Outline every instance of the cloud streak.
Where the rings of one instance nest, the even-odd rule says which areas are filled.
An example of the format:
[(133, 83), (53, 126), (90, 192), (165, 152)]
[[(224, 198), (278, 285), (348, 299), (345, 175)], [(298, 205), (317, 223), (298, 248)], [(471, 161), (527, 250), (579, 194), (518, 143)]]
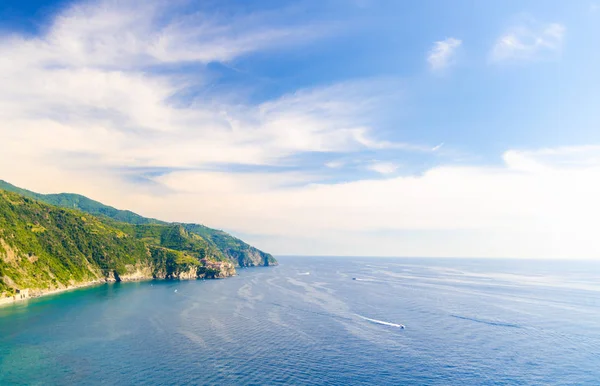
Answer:
[[(37, 63), (70, 67), (87, 66), (124, 69), (156, 64), (190, 62), (208, 63), (215, 61), (225, 62), (247, 53), (310, 41), (327, 33), (326, 28), (320, 25), (276, 25), (269, 13), (223, 17), (213, 14), (184, 12), (173, 3), (162, 1), (127, 1), (104, 0), (97, 2), (76, 3), (55, 18), (42, 38), (32, 40), (16, 37), (12, 42), (12, 49), (22, 46), (21, 52)], [(31, 55), (31, 50), (35, 50), (38, 55)]]
[(511, 28), (499, 37), (491, 51), (490, 56), (490, 60), (495, 63), (504, 62), (513, 62), (535, 60), (554, 57), (561, 50), (566, 32), (565, 26), (559, 23), (541, 23), (529, 21), (530, 22), (520, 24)]
[[(351, 152), (372, 148), (391, 148), (425, 152), (427, 148), (372, 137), (379, 109), (393, 101), (398, 92), (397, 82), (377, 80), (353, 81), (302, 90), (257, 104), (228, 102), (227, 97), (212, 93), (210, 99), (192, 99), (177, 104), (177, 95), (191, 87), (202, 88), (210, 79), (203, 66), (207, 62), (228, 61), (251, 52), (278, 49), (311, 41), (326, 33), (325, 29), (304, 25), (279, 25), (265, 22), (267, 16), (256, 13), (227, 20), (208, 14), (179, 15), (164, 2), (105, 2), (76, 4), (57, 16), (40, 37), (0, 36), (0, 78), (3, 86), (0, 92), (0, 129), (6, 147), (4, 158), (9, 159), (17, 152), (30, 152), (39, 164), (58, 164), (78, 154), (86, 154), (80, 159), (79, 167), (109, 168), (136, 167), (199, 168), (219, 164), (276, 165), (288, 157), (305, 152)], [(169, 65), (194, 62), (200, 65), (193, 74), (171, 71)], [(162, 65), (167, 66), (165, 71), (154, 71)], [(26, 142), (28, 150), (10, 150), (22, 148)]]
[(429, 51), (427, 59), (429, 66), (432, 71), (441, 71), (453, 64), (456, 52), (462, 44), (461, 40), (454, 38), (448, 38), (444, 40), (435, 42), (433, 48)]
[(392, 174), (398, 169), (398, 165), (392, 162), (374, 162), (368, 165), (367, 164), (367, 169), (383, 175), (387, 175)]

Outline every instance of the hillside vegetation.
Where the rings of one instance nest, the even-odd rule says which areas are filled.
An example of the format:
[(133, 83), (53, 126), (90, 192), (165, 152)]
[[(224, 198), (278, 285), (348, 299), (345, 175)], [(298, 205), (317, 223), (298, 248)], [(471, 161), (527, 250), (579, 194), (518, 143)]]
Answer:
[[(276, 265), (277, 261), (269, 254), (262, 251), (223, 231), (214, 229), (198, 224), (173, 224), (154, 219), (144, 217), (130, 211), (117, 209), (81, 195), (68, 193), (54, 194), (41, 194), (20, 188), (0, 180), (0, 188), (53, 205), (65, 208), (80, 210), (99, 217), (138, 226), (137, 228), (118, 226), (131, 235), (135, 234), (147, 239), (152, 237), (156, 240), (156, 235), (152, 236), (153, 232), (157, 233), (159, 228), (153, 228), (149, 225), (176, 225), (181, 227), (190, 235), (199, 236), (210, 250), (213, 255), (231, 261), (234, 265), (243, 267)], [(147, 232), (146, 236), (141, 235)]]
[(151, 278), (206, 278), (225, 277), (235, 273), (234, 267), (215, 246), (200, 236), (189, 232), (180, 224), (154, 224), (138, 225), (123, 223), (104, 217), (97, 217), (78, 210), (56, 207), (16, 193), (0, 190), (0, 298), (14, 295), (18, 290), (29, 289), (35, 294), (54, 289), (59, 289), (95, 281), (112, 281)]

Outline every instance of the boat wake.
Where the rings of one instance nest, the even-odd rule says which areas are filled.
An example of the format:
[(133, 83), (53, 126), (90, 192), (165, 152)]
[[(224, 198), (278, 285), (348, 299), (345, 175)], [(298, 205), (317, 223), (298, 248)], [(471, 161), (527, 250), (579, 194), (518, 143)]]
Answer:
[(493, 326), (498, 326), (516, 328), (521, 328), (521, 326), (517, 324), (507, 323), (496, 321), (486, 320), (468, 317), (457, 315), (449, 315), (452, 317), (464, 320), (466, 320)]
[(405, 326), (403, 324), (399, 324), (388, 322), (370, 318), (361, 315), (355, 314), (359, 317), (364, 320), (377, 324), (384, 325), (397, 328), (404, 329), (405, 329)]
[(373, 279), (369, 278), (359, 278), (355, 277), (351, 280), (366, 282), (379, 282), (380, 280)]

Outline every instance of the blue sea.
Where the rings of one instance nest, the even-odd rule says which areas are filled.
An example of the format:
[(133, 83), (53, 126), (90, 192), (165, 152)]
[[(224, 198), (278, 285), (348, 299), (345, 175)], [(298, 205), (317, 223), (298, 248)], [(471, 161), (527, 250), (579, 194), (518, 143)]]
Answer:
[(600, 385), (600, 263), (587, 262), (504, 260), (281, 257), (279, 267), (240, 269), (238, 277), (208, 281), (155, 281), (102, 285), (0, 308), (0, 385), (199, 385), (208, 384), (247, 385), (270, 384), (337, 385)]

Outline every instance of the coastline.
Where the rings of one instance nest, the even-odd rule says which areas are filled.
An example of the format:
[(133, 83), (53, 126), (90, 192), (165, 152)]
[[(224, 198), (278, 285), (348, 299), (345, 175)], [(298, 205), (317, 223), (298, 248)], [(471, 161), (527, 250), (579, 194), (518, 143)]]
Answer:
[(157, 278), (151, 267), (143, 265), (129, 266), (129, 272), (125, 274), (119, 275), (115, 272), (111, 272), (105, 277), (100, 277), (96, 276), (96, 279), (90, 281), (73, 284), (62, 288), (44, 289), (35, 288), (37, 289), (26, 288), (18, 289), (16, 295), (0, 298), (0, 307), (18, 303), (32, 299), (64, 292), (108, 283), (121, 282), (150, 281), (148, 280), (179, 280), (220, 279), (235, 276), (236, 272), (234, 265), (229, 262), (209, 262), (205, 261), (203, 267), (215, 269), (217, 273), (208, 274), (205, 272), (200, 272), (197, 267), (191, 267), (186, 271), (177, 272), (175, 277), (166, 277), (165, 271)]
[[(30, 300), (70, 291), (105, 284), (118, 282), (115, 280), (95, 280), (89, 282), (81, 283), (63, 288), (41, 290), (37, 289), (33, 295), (28, 294), (25, 296), (18, 294), (8, 297), (0, 298), (0, 307), (2, 307), (16, 304)], [(149, 278), (139, 278), (122, 280), (119, 282), (149, 281), (156, 279), (149, 276)]]
[[(99, 285), (118, 282), (129, 282), (159, 280), (194, 280), (207, 279), (204, 277), (200, 277), (190, 272), (183, 272), (176, 278), (158, 278), (153, 276), (149, 276), (139, 269), (134, 272), (127, 275), (119, 276), (118, 279), (112, 274), (105, 278), (71, 285), (63, 288), (47, 289), (25, 289), (24, 291), (8, 297), (0, 297), (0, 308), (6, 306), (13, 305), (22, 302), (51, 295), (58, 294), (65, 292), (89, 287)], [(231, 265), (232, 270), (225, 270), (225, 275), (218, 275), (208, 279), (213, 280), (223, 279), (237, 275), (235, 267)], [(257, 266), (237, 267), (240, 268), (260, 268), (277, 266), (278, 263), (261, 266)]]
[[(130, 282), (137, 282), (157, 280), (189, 281), (192, 280), (201, 280), (201, 278), (182, 277), (178, 278), (160, 278), (141, 276), (134, 276), (132, 277), (125, 277), (118, 280), (110, 279), (101, 279), (69, 286), (64, 288), (50, 289), (45, 290), (36, 289), (32, 295), (17, 294), (13, 296), (0, 298), (0, 307), (2, 307), (17, 304), (26, 301), (61, 293), (105, 284), (121, 282), (121, 283)], [(210, 280), (215, 280), (224, 279), (228, 277), (236, 276), (236, 274), (232, 274), (224, 277), (216, 277), (208, 279)]]

